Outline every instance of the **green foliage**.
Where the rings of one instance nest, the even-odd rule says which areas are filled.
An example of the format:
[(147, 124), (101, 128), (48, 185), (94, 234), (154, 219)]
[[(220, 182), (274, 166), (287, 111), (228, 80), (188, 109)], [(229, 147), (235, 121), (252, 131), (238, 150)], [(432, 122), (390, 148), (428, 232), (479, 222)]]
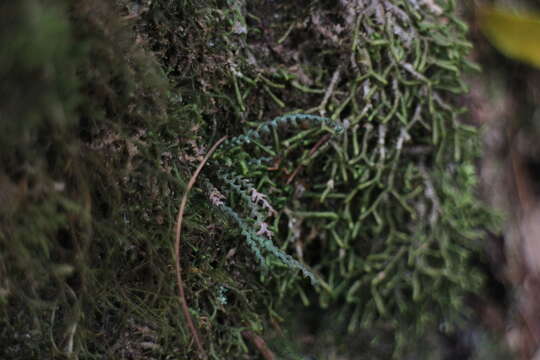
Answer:
[[(474, 265), (484, 228), (496, 228), (496, 218), (479, 203), (474, 193), (476, 184), (473, 163), (478, 154), (476, 129), (458, 122), (462, 110), (451, 95), (467, 91), (459, 73), (472, 67), (465, 58), (471, 46), (464, 38), (466, 27), (452, 14), (454, 3), (448, 0), (443, 7), (434, 8), (420, 2), (383, 1), (345, 2), (337, 9), (326, 8), (323, 3), (311, 3), (307, 14), (302, 13), (301, 4), (278, 6), (279, 19), (269, 31), (280, 46), (271, 68), (264, 68), (265, 60), (253, 52), (257, 69), (234, 58), (233, 75), (236, 79), (237, 114), (240, 122), (267, 111), (247, 108), (246, 103), (254, 103), (252, 92), (270, 99), (278, 108), (325, 114), (338, 123), (347, 123), (347, 130), (328, 138), (323, 128), (268, 130), (272, 144), (262, 143), (250, 132), (231, 141), (243, 147), (225, 155), (225, 163), (257, 185), (257, 191), (267, 194), (278, 213), (274, 226), (276, 237), (314, 271), (321, 283), (315, 292), (298, 282), (298, 278), (275, 272), (270, 282), (276, 284), (280, 297), (289, 298), (296, 293), (306, 305), (316, 300), (321, 308), (339, 308), (349, 333), (381, 327), (394, 333), (396, 355), (412, 334), (420, 336), (430, 327), (459, 322), (468, 314), (462, 302), (466, 295), (480, 290), (483, 282), (482, 272)], [(255, 17), (248, 27), (248, 45), (260, 46), (259, 25), (265, 21)], [(304, 15), (303, 21), (286, 16), (287, 12)], [(250, 159), (270, 157), (274, 165)], [(247, 121), (248, 125), (261, 129), (264, 124)], [(287, 62), (288, 51), (299, 63)], [(297, 99), (313, 99), (305, 105)], [(277, 33), (286, 34), (277, 41)]]
[[(481, 286), (482, 276), (473, 263), (482, 229), (494, 221), (474, 196), (473, 162), (478, 153), (476, 131), (458, 122), (461, 111), (453, 94), (466, 90), (459, 73), (468, 67), (465, 57), (470, 46), (464, 39), (465, 28), (454, 15), (453, 1), (443, 1), (440, 8), (427, 1), (342, 1), (338, 4), (321, 1), (153, 1), (137, 15), (123, 17), (131, 1), (119, 0), (116, 8), (105, 1), (53, 1), (45, 7), (37, 0), (0, 4), (0, 38), (11, 54), (0, 59), (0, 159), (0, 353), (3, 358), (69, 357), (90, 358), (195, 358), (180, 311), (171, 266), (172, 231), (179, 198), (205, 147), (222, 134), (236, 134), (205, 168), (205, 177), (227, 195), (217, 212), (208, 201), (205, 188), (194, 189), (185, 220), (182, 262), (189, 305), (211, 359), (256, 358), (257, 352), (242, 336), (242, 331), (268, 332), (269, 324), (282, 323), (286, 307), (300, 300), (310, 308), (311, 324), (324, 328), (330, 322), (337, 332), (324, 338), (329, 348), (345, 333), (362, 340), (363, 352), (374, 351), (387, 358), (409, 329), (418, 335), (428, 327), (463, 317), (462, 297)], [(318, 285), (314, 287), (290, 267), (315, 275)], [(269, 269), (261, 271), (257, 260)]]
[[(343, 127), (338, 124), (333, 124), (331, 119), (319, 116), (304, 114), (291, 114), (278, 117), (270, 121), (265, 122), (258, 126), (258, 129), (254, 130), (248, 130), (247, 134), (238, 136), (227, 141), (224, 146), (233, 147), (251, 143), (256, 141), (263, 135), (267, 135), (274, 131), (276, 131), (279, 125), (289, 125), (293, 127), (293, 129), (299, 127), (299, 121), (308, 121), (318, 123), (334, 130), (339, 133), (343, 131)], [(234, 158), (234, 155), (229, 155), (230, 158)]]
[[(178, 179), (182, 169), (176, 164), (174, 177), (163, 153), (178, 153), (179, 146), (171, 148), (180, 130), (193, 126), (189, 107), (182, 110), (167, 97), (168, 84), (153, 60), (134, 44), (134, 37), (119, 23), (115, 8), (105, 2), (77, 2), (51, 1), (45, 6), (40, 1), (26, 0), (0, 4), (0, 37), (8, 52), (1, 60), (0, 111), (0, 279), (0, 357), (4, 359), (69, 357), (91, 358), (109, 353), (115, 358), (126, 345), (132, 353), (141, 352), (142, 337), (135, 329), (146, 326), (160, 336), (163, 349), (180, 335), (173, 327), (182, 328), (180, 319), (171, 322), (162, 311), (171, 312), (178, 310), (174, 284), (164, 285), (170, 274), (161, 264), (170, 260), (168, 225), (156, 215), (176, 206), (176, 198), (170, 196), (172, 190), (178, 192), (181, 188)], [(150, 299), (153, 307), (148, 312), (141, 310)], [(166, 112), (170, 103), (176, 107), (169, 117)], [(149, 298), (150, 293), (169, 296)], [(129, 339), (122, 338), (127, 331), (133, 336)]]
[[(235, 180), (239, 182), (243, 179), (239, 177), (231, 179), (224, 176), (223, 181), (232, 187), (238, 195), (244, 199), (248, 206), (257, 217), (257, 221), (252, 221), (248, 218), (243, 218), (233, 209), (224, 204), (223, 201), (213, 203), (221, 209), (221, 210), (235, 221), (240, 228), (241, 233), (245, 238), (247, 243), (259, 262), (263, 267), (267, 271), (267, 260), (262, 256), (262, 252), (265, 251), (272, 255), (284, 265), (292, 269), (298, 269), (315, 284), (316, 282), (315, 276), (302, 264), (276, 247), (272, 241), (273, 232), (268, 229), (269, 225), (261, 218), (261, 214), (257, 208), (256, 196), (264, 201), (267, 201), (254, 188), (251, 193), (251, 197), (247, 194), (247, 190), (242, 189), (242, 186), (235, 183)], [(218, 190), (211, 190), (214, 194)]]
[[(266, 271), (268, 262), (262, 255), (262, 249), (271, 254), (284, 265), (292, 269), (299, 269), (305, 277), (309, 278), (312, 284), (316, 284), (317, 280), (311, 271), (302, 264), (276, 247), (272, 241), (273, 234), (267, 221), (269, 217), (273, 216), (276, 212), (267, 200), (267, 196), (257, 191), (253, 185), (241, 176), (235, 174), (234, 170), (220, 167), (219, 179), (231, 189), (233, 193), (241, 198), (247, 211), (244, 217), (223, 202), (224, 197), (213, 185), (209, 184), (209, 196), (212, 203), (223, 211), (237, 223), (247, 243), (261, 265)], [(306, 121), (318, 123), (326, 130), (335, 131), (339, 133), (343, 131), (343, 127), (338, 124), (334, 124), (329, 118), (305, 114), (291, 114), (275, 118), (262, 124), (255, 130), (248, 130), (246, 134), (235, 137), (225, 142), (223, 150), (214, 156), (219, 160), (224, 160), (230, 168), (233, 163), (242, 157), (243, 145), (255, 144), (255, 146), (275, 156), (275, 152), (271, 152), (264, 146), (262, 137), (276, 131), (279, 125), (288, 125), (294, 128), (299, 128), (299, 121)], [(249, 165), (263, 166), (265, 157), (250, 160)], [(248, 166), (246, 161), (242, 163), (245, 170)], [(267, 214), (262, 213), (267, 210)]]
[[(78, 143), (69, 137), (77, 123), (73, 115), (81, 100), (76, 94), (79, 82), (75, 74), (75, 61), (82, 52), (80, 46), (73, 46), (69, 21), (65, 18), (63, 3), (53, 2), (47, 6), (30, 1), (7, 2), (0, 5), (1, 21), (0, 36), (5, 52), (0, 61), (0, 194), (0, 308), (2, 312), (0, 319), (0, 353), (2, 358), (38, 358), (42, 348), (47, 348), (45, 339), (46, 330), (44, 313), (55, 306), (54, 301), (59, 298), (71, 301), (70, 288), (77, 286), (79, 272), (74, 255), (76, 245), (85, 246), (85, 228), (89, 221), (83, 197), (84, 187), (76, 170), (78, 159)], [(77, 245), (67, 240), (74, 228), (82, 229), (80, 241)], [(70, 317), (77, 316), (77, 305), (66, 311), (62, 321), (71, 323)]]

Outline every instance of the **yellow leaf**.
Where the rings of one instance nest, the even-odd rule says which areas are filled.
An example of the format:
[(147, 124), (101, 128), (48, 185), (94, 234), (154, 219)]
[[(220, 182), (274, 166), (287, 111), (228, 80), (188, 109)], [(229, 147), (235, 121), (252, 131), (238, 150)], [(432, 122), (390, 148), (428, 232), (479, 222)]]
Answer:
[(531, 12), (516, 14), (512, 10), (485, 6), (478, 9), (480, 28), (485, 35), (496, 48), (506, 55), (512, 58), (529, 64), (540, 69), (540, 14)]

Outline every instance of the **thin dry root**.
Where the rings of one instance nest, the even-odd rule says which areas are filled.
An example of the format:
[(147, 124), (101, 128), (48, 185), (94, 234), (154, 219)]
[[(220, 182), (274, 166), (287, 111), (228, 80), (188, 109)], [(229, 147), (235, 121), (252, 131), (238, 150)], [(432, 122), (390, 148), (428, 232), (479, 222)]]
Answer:
[(253, 343), (253, 344), (259, 351), (265, 360), (275, 360), (275, 356), (266, 343), (263, 338), (259, 336), (252, 331), (248, 330), (242, 332), (242, 335), (251, 342)]
[(201, 162), (189, 181), (185, 192), (182, 198), (177, 218), (175, 240), (175, 259), (176, 275), (179, 294), (179, 299), (181, 303), (183, 314), (187, 322), (188, 327), (196, 344), (200, 359), (207, 359), (207, 356), (196, 328), (191, 317), (185, 296), (183, 282), (181, 274), (182, 271), (180, 263), (181, 247), (181, 232), (184, 212), (187, 202), (189, 192), (193, 186), (200, 172), (213, 153), (227, 137), (225, 136), (218, 140), (212, 147)]

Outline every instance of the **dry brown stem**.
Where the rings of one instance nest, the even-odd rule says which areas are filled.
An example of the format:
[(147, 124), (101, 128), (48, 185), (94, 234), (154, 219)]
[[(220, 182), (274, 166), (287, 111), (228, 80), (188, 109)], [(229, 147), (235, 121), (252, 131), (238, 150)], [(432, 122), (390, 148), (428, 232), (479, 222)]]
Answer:
[(275, 357), (272, 351), (271, 351), (266, 343), (263, 338), (262, 338), (252, 331), (248, 330), (246, 330), (242, 332), (243, 336), (253, 343), (253, 344), (259, 351), (265, 360), (275, 360)]
[(189, 192), (193, 186), (200, 172), (213, 153), (227, 137), (225, 136), (216, 142), (208, 152), (205, 157), (201, 162), (192, 176), (189, 181), (181, 201), (176, 223), (175, 244), (175, 259), (176, 275), (179, 294), (179, 299), (181, 303), (183, 314), (187, 322), (188, 327), (196, 344), (200, 358), (207, 359), (207, 356), (196, 328), (191, 317), (185, 296), (184, 288), (181, 271), (182, 272), (180, 263), (181, 247), (181, 232), (184, 213), (187, 202)]

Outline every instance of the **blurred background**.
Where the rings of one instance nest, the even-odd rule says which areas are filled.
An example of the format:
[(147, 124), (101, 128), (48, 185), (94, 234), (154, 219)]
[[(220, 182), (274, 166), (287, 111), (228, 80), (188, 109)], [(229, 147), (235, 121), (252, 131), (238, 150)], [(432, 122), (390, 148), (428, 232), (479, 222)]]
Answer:
[(478, 308), (487, 328), (503, 335), (504, 341), (519, 359), (540, 359), (538, 349), (540, 338), (540, 176), (540, 26), (539, 3), (535, 1), (478, 1), (463, 3), (466, 17), (471, 27), (470, 37), (474, 44), (472, 59), (482, 66), (482, 72), (469, 77), (471, 90), (467, 98), (470, 110), (470, 121), (482, 127), (484, 150), (479, 166), (481, 175), (483, 196), (493, 207), (503, 212), (505, 218), (502, 235), (491, 237), (488, 249), (493, 281), (491, 300)]

